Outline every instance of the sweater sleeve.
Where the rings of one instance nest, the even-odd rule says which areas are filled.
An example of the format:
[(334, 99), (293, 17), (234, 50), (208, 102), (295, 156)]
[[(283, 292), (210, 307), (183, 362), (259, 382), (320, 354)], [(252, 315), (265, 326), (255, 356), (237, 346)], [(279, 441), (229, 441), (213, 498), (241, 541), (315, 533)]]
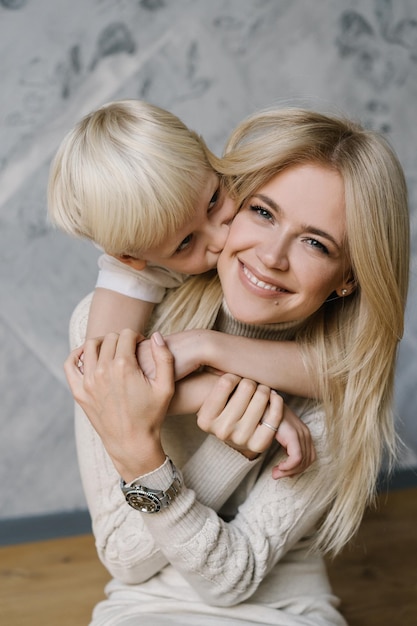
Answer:
[(111, 575), (128, 583), (137, 583), (148, 579), (166, 565), (167, 561), (144, 523), (143, 515), (127, 505), (119, 485), (120, 479), (96, 432), (80, 407), (76, 404), (75, 413), (75, 423), (77, 450), (80, 473), (87, 503), (92, 522), (92, 528), (99, 558)]
[[(130, 584), (143, 582), (159, 571), (167, 564), (168, 560), (145, 523), (145, 515), (129, 506), (126, 502), (119, 486), (120, 479), (98, 436), (80, 407), (76, 406), (75, 413), (76, 437), (79, 465), (84, 491), (92, 521), (92, 526), (99, 558), (112, 575), (122, 581)], [(261, 460), (249, 461), (242, 455), (212, 436), (208, 436), (183, 468), (183, 473), (191, 494), (194, 488), (198, 498), (208, 507), (218, 510), (247, 474), (259, 464)], [(147, 478), (146, 486), (153, 488), (168, 488), (166, 473), (162, 467)], [(208, 474), (206, 470), (209, 461), (214, 467)]]
[[(267, 463), (232, 521), (227, 523), (220, 518), (213, 509), (198, 501), (195, 491), (185, 487), (170, 507), (155, 515), (144, 516), (147, 528), (170, 562), (184, 577), (207, 604), (222, 606), (231, 606), (241, 602), (253, 595), (264, 578), (284, 555), (302, 538), (313, 531), (317, 522), (324, 512), (331, 479), (330, 464), (324, 445), (322, 415), (312, 413), (306, 420), (315, 441), (318, 459), (307, 471), (297, 477), (273, 480), (271, 476), (271, 469), (277, 461), (276, 456)], [(205, 467), (209, 473), (213, 467)], [(223, 467), (224, 476), (228, 468)]]
[[(80, 407), (75, 404), (75, 429), (78, 460), (81, 477), (88, 508), (91, 518), (98, 556), (111, 575), (127, 583), (140, 583), (149, 578), (162, 569), (168, 561), (145, 524), (143, 514), (131, 508), (125, 501), (119, 485), (119, 477), (99, 437)], [(259, 461), (249, 461), (242, 455), (209, 435), (185, 465), (183, 469), (185, 479), (191, 489), (195, 489), (198, 496), (204, 504), (217, 510), (227, 499), (243, 478)], [(71, 317), (69, 333), (71, 349), (83, 343), (92, 295), (88, 294), (76, 307)], [(214, 461), (215, 468), (213, 472), (206, 472), (209, 460)], [(218, 475), (222, 467), (228, 468), (224, 475)]]

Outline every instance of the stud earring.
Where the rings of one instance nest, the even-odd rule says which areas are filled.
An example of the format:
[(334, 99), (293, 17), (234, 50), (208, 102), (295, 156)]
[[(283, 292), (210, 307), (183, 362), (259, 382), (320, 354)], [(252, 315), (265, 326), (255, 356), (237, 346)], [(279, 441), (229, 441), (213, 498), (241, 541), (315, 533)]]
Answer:
[(344, 287), (341, 291), (341, 295), (344, 296), (346, 296), (348, 292), (349, 291), (345, 288)]

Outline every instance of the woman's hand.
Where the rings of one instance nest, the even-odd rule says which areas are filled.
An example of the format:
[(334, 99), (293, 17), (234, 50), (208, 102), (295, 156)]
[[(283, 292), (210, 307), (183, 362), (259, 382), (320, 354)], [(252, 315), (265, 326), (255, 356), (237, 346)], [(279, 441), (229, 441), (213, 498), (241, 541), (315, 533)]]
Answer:
[(218, 380), (211, 393), (207, 396), (198, 413), (198, 425), (203, 431), (214, 435), (252, 460), (269, 448), (275, 438), (287, 452), (287, 458), (273, 468), (273, 478), (288, 477), (302, 472), (316, 460), (315, 448), (308, 428), (289, 407), (285, 405), (281, 396), (264, 385), (260, 385), (248, 379), (243, 379), (233, 374), (224, 374)]
[(265, 386), (248, 379), (242, 379), (238, 376), (229, 373), (220, 376), (213, 390), (205, 400), (197, 414), (197, 424), (205, 432), (212, 434), (240, 452), (250, 459), (256, 458), (260, 453), (269, 448), (274, 437), (274, 432), (260, 424), (260, 420), (267, 414), (271, 423), (275, 429), (281, 420), (282, 414), (282, 398)]
[[(69, 385), (75, 399), (85, 412), (101, 439), (119, 474), (128, 482), (159, 467), (164, 461), (165, 457), (160, 438), (160, 429), (165, 417), (166, 411), (174, 392), (173, 358), (160, 333), (155, 333), (150, 340), (150, 345), (154, 367), (154, 376), (146, 376), (138, 364), (136, 356), (137, 341), (142, 338), (130, 330), (124, 330), (119, 334), (111, 333), (102, 338), (88, 340), (83, 347), (75, 350), (69, 355), (64, 367)], [(79, 360), (82, 353), (83, 373), (79, 370)]]

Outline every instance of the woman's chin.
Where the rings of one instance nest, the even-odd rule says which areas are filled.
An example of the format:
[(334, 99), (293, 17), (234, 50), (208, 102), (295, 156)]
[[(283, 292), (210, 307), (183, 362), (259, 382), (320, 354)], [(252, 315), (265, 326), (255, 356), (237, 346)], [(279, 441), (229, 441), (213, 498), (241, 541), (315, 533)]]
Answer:
[(274, 323), (277, 321), (275, 319), (271, 319), (263, 313), (263, 314), (258, 311), (251, 311), (247, 310), (243, 311), (232, 302), (230, 303), (226, 301), (227, 307), (230, 313), (234, 319), (243, 324), (256, 325), (260, 325)]

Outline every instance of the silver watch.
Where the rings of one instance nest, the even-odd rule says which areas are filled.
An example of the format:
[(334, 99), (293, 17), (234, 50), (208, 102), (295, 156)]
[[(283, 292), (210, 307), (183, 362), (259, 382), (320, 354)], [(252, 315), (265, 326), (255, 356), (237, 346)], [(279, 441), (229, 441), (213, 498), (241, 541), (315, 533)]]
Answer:
[(129, 487), (121, 478), (120, 486), (128, 504), (133, 508), (144, 513), (155, 513), (169, 506), (181, 490), (182, 484), (181, 475), (171, 460), (169, 459), (173, 475), (173, 479), (171, 484), (167, 490), (160, 490), (150, 489), (134, 482)]

